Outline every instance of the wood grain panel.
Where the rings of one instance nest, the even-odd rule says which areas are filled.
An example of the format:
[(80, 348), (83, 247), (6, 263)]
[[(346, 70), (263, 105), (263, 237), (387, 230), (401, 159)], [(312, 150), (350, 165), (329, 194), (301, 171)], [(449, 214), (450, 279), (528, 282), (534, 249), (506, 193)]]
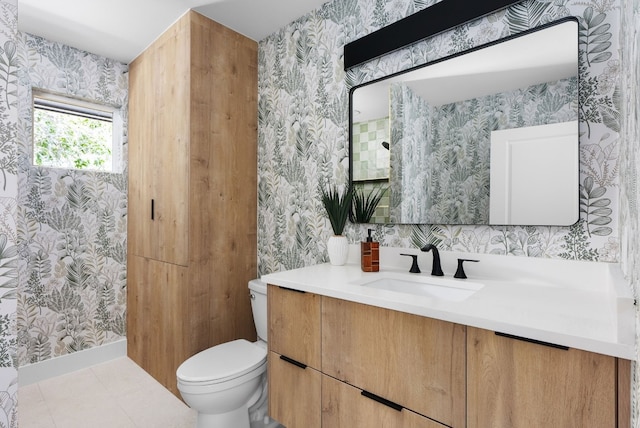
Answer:
[[(133, 61), (130, 70), (130, 125), (129, 146), (135, 156), (129, 162), (130, 177), (137, 174), (140, 178), (130, 183), (131, 193), (140, 195), (130, 208), (130, 217), (134, 217), (132, 228), (136, 240), (131, 244), (135, 254), (181, 265), (187, 265), (188, 255), (188, 199), (189, 119), (189, 67), (190, 53), (188, 49), (189, 15), (185, 15), (152, 44), (145, 52)], [(154, 220), (151, 219), (151, 203), (154, 199)]]
[(268, 345), (270, 350), (286, 356), (316, 369), (321, 369), (321, 341), (320, 337), (321, 327), (321, 296), (310, 293), (303, 293), (270, 285), (268, 285), (268, 316), (269, 334)]
[(189, 132), (190, 122), (189, 99), (189, 69), (190, 53), (188, 48), (189, 38), (189, 16), (185, 15), (150, 47), (155, 50), (152, 73), (156, 97), (151, 118), (157, 131), (153, 140), (148, 142), (147, 156), (152, 156), (153, 168), (147, 179), (152, 185), (153, 197), (155, 201), (155, 234), (150, 241), (152, 254), (155, 259), (187, 266), (189, 253), (188, 244), (188, 201), (190, 190), (188, 185), (189, 163)]
[(397, 403), (449, 426), (456, 427), (465, 427), (465, 327), (451, 323), (371, 306), (323, 297), (322, 306), (322, 372)]
[(563, 350), (498, 336), (494, 332), (473, 328), (467, 328), (468, 340), (468, 428), (511, 427), (562, 427), (599, 428), (616, 426), (616, 358), (574, 349)]
[(334, 428), (361, 428), (384, 427), (421, 428), (445, 428), (447, 427), (406, 409), (399, 411), (361, 395), (361, 390), (323, 374), (322, 379), (322, 426)]
[(184, 284), (187, 279), (187, 268), (133, 255), (128, 255), (127, 323), (128, 328), (127, 337), (128, 356), (163, 385), (179, 397), (176, 382), (176, 369), (190, 354), (187, 345), (189, 332), (182, 328), (184, 321), (186, 296), (176, 284)]
[[(281, 360), (279, 355), (273, 352), (269, 352), (268, 361), (269, 415), (288, 428), (321, 428), (321, 401), (322, 397), (321, 390), (321, 373), (309, 367), (303, 369)], [(277, 379), (277, 382), (272, 382), (271, 379)], [(331, 425), (323, 425), (327, 427), (335, 427)]]
[(629, 360), (617, 359), (617, 379), (618, 383), (617, 390), (618, 421), (617, 426), (619, 428), (630, 428), (631, 424), (631, 374), (631, 363)]
[[(131, 301), (128, 307), (128, 336), (133, 338), (128, 352), (137, 363), (179, 396), (175, 387), (175, 369), (185, 359), (202, 350), (221, 343), (240, 338), (256, 340), (247, 285), (257, 274), (257, 43), (246, 38), (190, 10), (185, 14), (130, 65), (129, 210), (128, 247), (130, 255), (144, 256), (159, 263), (131, 261), (128, 284)], [(151, 199), (155, 200), (155, 220), (150, 217)]]
[[(193, 337), (195, 348), (205, 347), (242, 337), (255, 340), (255, 329), (252, 319), (247, 282), (257, 276), (257, 43), (193, 11), (190, 15), (191, 21), (190, 40), (191, 64), (190, 110), (191, 114), (190, 141), (190, 160), (191, 168), (189, 178), (191, 205), (189, 216), (190, 267), (192, 272), (190, 285), (192, 293), (190, 303), (193, 311), (208, 315), (191, 319), (191, 329), (198, 334)], [(211, 288), (216, 290), (214, 296), (209, 295)]]
[(133, 254), (141, 256), (150, 255), (150, 251), (144, 247), (148, 244), (148, 238), (153, 232), (150, 217), (150, 205), (151, 195), (148, 182), (145, 178), (150, 167), (145, 142), (150, 140), (152, 132), (152, 121), (148, 120), (149, 114), (149, 103), (147, 98), (152, 90), (152, 86), (147, 76), (150, 71), (150, 57), (153, 53), (148, 51), (142, 54), (129, 65), (128, 144), (128, 216), (127, 221), (128, 227), (127, 236), (128, 254)]

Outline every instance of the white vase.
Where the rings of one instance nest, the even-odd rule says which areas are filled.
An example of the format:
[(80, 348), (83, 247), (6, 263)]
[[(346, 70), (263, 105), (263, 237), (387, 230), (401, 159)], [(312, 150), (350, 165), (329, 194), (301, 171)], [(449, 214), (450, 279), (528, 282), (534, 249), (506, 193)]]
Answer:
[(349, 247), (347, 237), (340, 235), (334, 235), (329, 238), (327, 245), (327, 249), (331, 265), (341, 266), (345, 264), (347, 260)]

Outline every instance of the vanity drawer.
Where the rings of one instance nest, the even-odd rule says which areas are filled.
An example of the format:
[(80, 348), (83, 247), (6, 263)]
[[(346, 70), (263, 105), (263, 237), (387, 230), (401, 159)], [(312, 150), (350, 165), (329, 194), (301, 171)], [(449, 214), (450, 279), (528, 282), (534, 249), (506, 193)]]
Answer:
[(361, 428), (384, 427), (421, 428), (447, 428), (447, 427), (406, 409), (397, 410), (372, 398), (363, 395), (361, 390), (322, 374), (322, 426), (333, 428)]
[(468, 327), (468, 428), (477, 428), (509, 426), (514, 428), (539, 427), (570, 427), (593, 428), (616, 427), (616, 397), (617, 383), (616, 358), (576, 349), (562, 349), (496, 334), (491, 331)]
[(460, 325), (396, 311), (327, 297), (323, 297), (322, 310), (322, 372), (337, 379), (385, 398), (423, 415), (455, 428), (465, 426), (466, 416), (465, 402), (466, 398), (465, 388), (466, 370), (465, 366), (466, 328)]
[(321, 373), (309, 367), (304, 368), (283, 359), (277, 353), (269, 352), (268, 359), (268, 379), (269, 415), (287, 428), (321, 428)]
[(301, 292), (272, 285), (268, 285), (268, 345), (270, 350), (313, 368), (320, 369), (321, 347), (320, 333), (321, 323), (321, 296), (310, 293)]

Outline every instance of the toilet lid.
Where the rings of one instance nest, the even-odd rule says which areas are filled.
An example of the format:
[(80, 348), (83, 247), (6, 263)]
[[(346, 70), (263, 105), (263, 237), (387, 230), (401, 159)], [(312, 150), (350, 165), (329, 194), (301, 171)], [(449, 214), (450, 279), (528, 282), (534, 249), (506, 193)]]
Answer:
[(177, 371), (177, 377), (183, 381), (190, 382), (209, 382), (214, 381), (219, 382), (239, 377), (253, 370), (264, 363), (267, 354), (267, 350), (244, 339), (239, 339), (233, 341), (224, 343), (205, 350), (198, 353), (188, 359), (180, 365)]

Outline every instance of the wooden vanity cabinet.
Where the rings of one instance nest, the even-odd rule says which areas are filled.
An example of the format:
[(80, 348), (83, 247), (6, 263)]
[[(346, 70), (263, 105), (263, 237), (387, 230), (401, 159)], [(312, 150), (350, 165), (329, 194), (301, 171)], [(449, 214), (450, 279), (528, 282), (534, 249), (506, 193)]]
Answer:
[[(575, 349), (560, 349), (545, 345), (497, 335), (493, 332), (469, 327), (467, 331), (468, 419), (468, 428), (507, 427), (513, 428), (544, 427), (565, 427), (596, 428), (629, 426), (623, 421), (617, 424), (618, 405), (617, 400), (617, 358)], [(621, 401), (620, 406), (629, 405)]]
[(322, 373), (335, 378), (451, 427), (464, 427), (466, 418), (465, 409), (465, 327), (457, 324), (343, 300), (323, 297), (322, 312)]
[(269, 355), (268, 359), (269, 395), (269, 415), (288, 428), (321, 428), (321, 375), (320, 371), (321, 321), (321, 296), (274, 286), (268, 284), (268, 337)]
[(451, 427), (488, 428), (574, 427), (579, 428), (630, 428), (630, 365), (628, 361), (590, 352), (559, 347), (429, 318), (343, 300), (270, 286), (268, 291), (269, 337), (269, 413), (288, 428), (367, 428), (372, 427), (439, 428)]

